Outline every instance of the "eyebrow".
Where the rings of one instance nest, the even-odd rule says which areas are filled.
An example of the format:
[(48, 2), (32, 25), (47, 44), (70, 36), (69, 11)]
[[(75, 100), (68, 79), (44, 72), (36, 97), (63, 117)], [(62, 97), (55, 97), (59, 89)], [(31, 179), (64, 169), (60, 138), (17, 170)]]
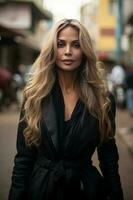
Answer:
[[(64, 42), (67, 41), (59, 38), (56, 40)], [(73, 40), (72, 42), (79, 42), (78, 38), (77, 40)]]

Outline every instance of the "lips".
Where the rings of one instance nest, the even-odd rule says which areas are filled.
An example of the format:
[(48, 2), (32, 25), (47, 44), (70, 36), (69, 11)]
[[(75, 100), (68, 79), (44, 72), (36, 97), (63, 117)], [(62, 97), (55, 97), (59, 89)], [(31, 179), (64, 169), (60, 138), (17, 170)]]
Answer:
[(64, 62), (62, 63), (69, 65), (73, 63), (75, 61), (71, 59), (65, 59), (61, 61)]

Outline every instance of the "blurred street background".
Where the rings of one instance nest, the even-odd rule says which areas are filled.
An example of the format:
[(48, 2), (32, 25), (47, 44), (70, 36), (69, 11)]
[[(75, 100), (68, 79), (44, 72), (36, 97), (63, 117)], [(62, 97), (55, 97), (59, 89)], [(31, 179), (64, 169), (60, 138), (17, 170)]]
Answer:
[[(11, 174), (13, 166), (14, 156), (16, 152), (16, 141), (17, 127), (20, 109), (22, 101), (22, 92), (25, 85), (28, 80), (28, 73), (32, 65), (39, 54), (41, 49), (46, 43), (46, 37), (49, 30), (55, 22), (63, 18), (75, 18), (81, 21), (88, 30), (90, 34), (97, 58), (97, 59), (105, 64), (105, 69), (104, 78), (109, 89), (115, 96), (117, 108), (116, 119), (117, 128), (116, 131), (116, 137), (120, 158), (119, 162), (120, 166), (120, 174), (125, 197), (125, 200), (133, 200), (133, 0), (29, 0), (0, 0), (0, 200), (7, 200), (8, 193), (11, 179)], [(98, 167), (97, 156), (94, 154), (94, 161)]]

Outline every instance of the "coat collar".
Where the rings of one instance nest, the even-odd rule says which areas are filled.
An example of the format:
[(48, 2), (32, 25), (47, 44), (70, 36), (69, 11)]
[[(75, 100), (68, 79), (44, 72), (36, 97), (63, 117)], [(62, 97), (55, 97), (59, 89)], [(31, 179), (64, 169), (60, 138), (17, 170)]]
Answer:
[(48, 136), (50, 140), (52, 140), (53, 145), (56, 151), (57, 149), (58, 142), (57, 144), (58, 131), (57, 120), (54, 106), (53, 101), (53, 97), (50, 93), (45, 99), (43, 102), (43, 111), (44, 115), (43, 119), (45, 123), (47, 129), (46, 133)]

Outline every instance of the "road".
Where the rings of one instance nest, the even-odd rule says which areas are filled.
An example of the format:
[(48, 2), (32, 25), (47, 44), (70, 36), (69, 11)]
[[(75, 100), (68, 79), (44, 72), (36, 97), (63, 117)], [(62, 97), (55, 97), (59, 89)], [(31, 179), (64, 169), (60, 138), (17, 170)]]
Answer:
[[(9, 111), (4, 111), (4, 113), (0, 113), (0, 200), (7, 200), (7, 197), (10, 185), (11, 175), (13, 164), (14, 154), (15, 156), (16, 150), (16, 138), (17, 126), (19, 115), (18, 111), (13, 110)], [(124, 192), (125, 200), (133, 200), (133, 156), (129, 151), (124, 141), (117, 133), (116, 135), (116, 140), (118, 147), (119, 154), (120, 158), (119, 163), (120, 168), (119, 169), (123, 188)], [(128, 120), (128, 114), (124, 111), (118, 111), (116, 120), (117, 122), (117, 128), (124, 126), (127, 126), (132, 123), (130, 117)], [(95, 153), (93, 160), (96, 165), (98, 165), (97, 157)]]

